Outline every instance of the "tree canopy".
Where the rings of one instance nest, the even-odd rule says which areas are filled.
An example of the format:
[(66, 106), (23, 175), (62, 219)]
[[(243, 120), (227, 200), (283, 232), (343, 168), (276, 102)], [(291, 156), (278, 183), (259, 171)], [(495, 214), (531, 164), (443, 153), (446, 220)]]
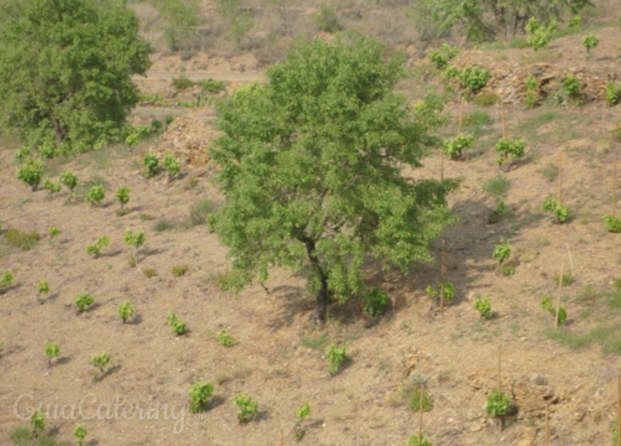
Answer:
[(1, 125), (18, 129), (26, 142), (33, 145), (63, 146), (79, 150), (118, 137), (128, 114), (138, 101), (138, 91), (130, 76), (136, 74), (144, 74), (150, 65), (149, 57), (151, 50), (150, 44), (138, 36), (138, 20), (134, 13), (127, 9), (125, 1), (71, 0), (5, 0), (0, 10), (5, 19), (0, 22), (0, 100)]
[(258, 277), (260, 281), (266, 280), (271, 266), (285, 267), (305, 275), (309, 290), (316, 299), (315, 318), (324, 320), (330, 299), (341, 302), (365, 292), (365, 268), (367, 260), (376, 259), (387, 267), (398, 267), (405, 271), (413, 262), (432, 260), (427, 248), (451, 220), (444, 197), (455, 186), (454, 182), (411, 178), (403, 175), (404, 167), (422, 168), (420, 161), (434, 139), (427, 132), (437, 119), (438, 107), (431, 102), (415, 108), (409, 106), (405, 98), (392, 90), (404, 74), (403, 57), (388, 58), (382, 45), (368, 37), (345, 37), (328, 44), (317, 39), (297, 44), (284, 61), (268, 70), (266, 85), (255, 84), (240, 90), (229, 100), (219, 106), (218, 126), (223, 133), (210, 152), (221, 168), (217, 179), (226, 199), (224, 207), (210, 218), (211, 227), (230, 248), (233, 265), (229, 286), (239, 289)]

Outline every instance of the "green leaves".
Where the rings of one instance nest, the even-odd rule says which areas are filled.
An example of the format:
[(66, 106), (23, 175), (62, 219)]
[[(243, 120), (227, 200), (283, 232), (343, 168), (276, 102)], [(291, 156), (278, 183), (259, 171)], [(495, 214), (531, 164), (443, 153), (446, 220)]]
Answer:
[(245, 393), (234, 395), (233, 401), (234, 405), (238, 408), (237, 416), (240, 423), (244, 423), (248, 421), (258, 413), (258, 403), (254, 400), (248, 395)]
[(338, 374), (340, 367), (341, 363), (345, 362), (346, 356), (346, 347), (338, 347), (336, 344), (332, 343), (329, 348), (327, 352), (327, 356), (329, 361), (329, 372), (332, 376)]
[[(431, 261), (427, 247), (451, 220), (445, 201), (445, 195), (455, 187), (455, 182), (411, 179), (402, 176), (402, 166), (419, 167), (422, 156), (435, 141), (427, 134), (437, 121), (436, 106), (410, 108), (405, 98), (391, 91), (403, 74), (403, 59), (399, 56), (388, 60), (384, 48), (374, 39), (342, 37), (331, 44), (316, 40), (299, 44), (287, 55), (285, 62), (272, 66), (265, 85), (254, 84), (240, 89), (231, 98), (218, 104), (218, 126), (222, 133), (210, 153), (221, 168), (217, 178), (226, 200), (224, 207), (209, 218), (210, 226), (229, 247), (233, 260), (232, 283), (238, 290), (258, 275), (265, 281), (271, 266), (283, 267), (306, 274), (308, 290), (318, 299), (318, 318), (326, 317), (321, 303), (330, 297), (341, 302), (364, 289), (363, 266), (366, 256), (380, 260), (386, 267), (393, 266), (405, 271), (414, 261)], [(430, 119), (417, 119), (419, 114), (426, 118), (427, 109), (434, 113)]]
[(190, 411), (195, 414), (204, 410), (208, 407), (209, 400), (213, 394), (214, 390), (214, 386), (213, 383), (200, 381), (195, 384), (190, 388), (189, 393), (191, 399), (190, 404)]
[(504, 417), (507, 413), (509, 408), (510, 400), (509, 395), (493, 390), (490, 394), (487, 401), (486, 412), (490, 417)]
[(64, 146), (66, 150), (82, 151), (106, 141), (119, 138), (125, 119), (138, 100), (137, 89), (130, 77), (135, 74), (144, 74), (149, 66), (150, 45), (138, 35), (138, 18), (123, 2), (99, 2), (95, 0), (42, 0), (38, 1), (17, 0), (3, 3), (0, 14), (4, 15), (7, 7), (12, 9), (11, 20), (4, 20), (0, 25), (0, 91), (3, 100), (0, 104), (2, 115), (6, 116), (6, 125), (18, 129), (23, 139), (36, 146), (47, 147)]
[(37, 160), (28, 159), (24, 165), (17, 170), (17, 176), (18, 180), (22, 181), (31, 186), (33, 191), (35, 191), (40, 183), (43, 171), (43, 166), (41, 162)]

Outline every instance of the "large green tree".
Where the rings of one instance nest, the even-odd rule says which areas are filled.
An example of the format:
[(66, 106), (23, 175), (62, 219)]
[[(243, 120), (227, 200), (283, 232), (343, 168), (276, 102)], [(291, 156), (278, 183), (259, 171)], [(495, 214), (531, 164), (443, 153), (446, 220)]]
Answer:
[(431, 261), (428, 247), (451, 219), (444, 197), (454, 183), (422, 179), (422, 175), (404, 176), (404, 169), (421, 167), (420, 160), (432, 141), (426, 131), (436, 119), (436, 108), (429, 105), (411, 108), (403, 96), (392, 91), (404, 73), (402, 57), (387, 58), (384, 48), (372, 38), (350, 37), (327, 43), (317, 40), (300, 44), (288, 54), (285, 62), (276, 65), (268, 71), (266, 85), (255, 84), (236, 93), (232, 99), (220, 105), (218, 123), (222, 133), (211, 153), (221, 168), (217, 179), (226, 198), (224, 207), (210, 219), (211, 226), (229, 248), (234, 263), (229, 286), (241, 288), (258, 275), (260, 281), (266, 280), (270, 266), (286, 267), (306, 276), (309, 290), (316, 299), (315, 319), (324, 320), (330, 299), (342, 302), (365, 291), (365, 267), (371, 259), (406, 270), (414, 261)]
[(118, 136), (127, 116), (138, 100), (137, 88), (130, 77), (135, 74), (144, 74), (149, 66), (150, 44), (138, 36), (138, 21), (136, 15), (127, 8), (125, 1), (81, 0), (4, 0), (1, 4), (0, 15), (5, 17), (0, 23), (0, 107), (2, 125), (18, 129), (26, 141), (33, 145), (42, 144), (71, 147), (80, 150)]

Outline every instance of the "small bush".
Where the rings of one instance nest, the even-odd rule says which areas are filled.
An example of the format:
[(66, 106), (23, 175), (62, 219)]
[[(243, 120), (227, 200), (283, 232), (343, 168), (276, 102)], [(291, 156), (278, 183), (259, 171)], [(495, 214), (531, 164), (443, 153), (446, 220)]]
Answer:
[(87, 308), (88, 307), (94, 304), (94, 299), (91, 294), (86, 293), (82, 293), (75, 297), (74, 303), (77, 309), (78, 313), (83, 313)]
[(7, 230), (4, 234), (4, 236), (8, 243), (25, 251), (30, 250), (41, 238), (39, 233), (35, 232), (28, 232), (13, 228)]
[(464, 135), (460, 134), (455, 138), (450, 140), (446, 140), (443, 144), (444, 148), (444, 153), (452, 159), (456, 160), (462, 158), (464, 149), (471, 147), (474, 139), (471, 134)]
[(96, 258), (100, 255), (101, 249), (108, 246), (109, 244), (109, 238), (106, 234), (106, 236), (100, 238), (92, 245), (87, 246), (87, 254), (88, 254)]
[(492, 312), (491, 305), (490, 301), (488, 297), (483, 297), (476, 300), (475, 304), (475, 308), (480, 314), (482, 318), (487, 319), (491, 319), (493, 314)]
[(224, 329), (216, 336), (216, 340), (222, 345), (227, 348), (232, 347), (235, 343), (235, 338), (227, 333)]
[(346, 360), (346, 347), (339, 347), (333, 343), (328, 350), (327, 355), (329, 362), (329, 373), (333, 375), (338, 374), (340, 367), (341, 363)]
[(606, 87), (606, 96), (607, 104), (612, 107), (618, 104), (620, 96), (620, 91), (621, 89), (616, 84), (612, 83), (608, 83)]
[(104, 373), (106, 367), (109, 363), (110, 361), (110, 357), (108, 353), (104, 352), (98, 355), (94, 355), (91, 359), (91, 364), (99, 369), (100, 374), (99, 377), (102, 377)]
[(240, 423), (244, 423), (247, 422), (258, 413), (258, 403), (252, 399), (249, 395), (245, 394), (236, 394), (233, 399), (233, 404), (238, 408), (237, 416)]
[(185, 76), (182, 75), (181, 77), (175, 78), (172, 79), (172, 84), (176, 90), (181, 91), (192, 87), (196, 84), (194, 82)]
[[(543, 296), (541, 303), (542, 308), (547, 311), (554, 316), (556, 315), (556, 311), (555, 307), (552, 303), (551, 299), (547, 296)], [(558, 316), (558, 321), (559, 325), (564, 323), (567, 318), (567, 312), (564, 307), (560, 306)]]
[(51, 195), (55, 193), (59, 193), (61, 189), (61, 183), (59, 182), (53, 182), (49, 179), (44, 182), (44, 190), (48, 191)]
[(505, 242), (502, 242), (494, 247), (493, 254), (493, 258), (497, 260), (500, 266), (507, 261), (511, 255), (511, 248), (509, 244)]
[(538, 22), (536, 18), (531, 18), (526, 25), (525, 29), (528, 34), (527, 43), (531, 47), (536, 51), (547, 48), (552, 38), (552, 33), (556, 30), (557, 26), (556, 21), (552, 21), (548, 26), (544, 26)]
[(525, 101), (528, 108), (532, 108), (536, 107), (539, 103), (540, 97), (540, 84), (538, 79), (530, 73), (526, 81), (526, 94)]
[(571, 97), (577, 96), (580, 91), (581, 85), (579, 80), (573, 75), (568, 75), (570, 76), (565, 77), (562, 83), (562, 89)]
[(105, 193), (103, 185), (94, 185), (88, 192), (86, 196), (86, 200), (92, 204), (97, 205), (101, 204), (105, 197)]
[(502, 215), (506, 213), (507, 208), (505, 202), (502, 200), (500, 200), (497, 205), (496, 207), (488, 217), (487, 223), (490, 224), (494, 224), (500, 221)]
[(189, 390), (189, 394), (191, 399), (190, 404), (190, 411), (193, 413), (198, 413), (208, 408), (209, 400), (213, 394), (214, 390), (214, 386), (213, 383), (200, 381), (192, 386)]
[(172, 272), (176, 277), (180, 277), (186, 274), (188, 270), (188, 266), (186, 265), (176, 265), (172, 267)]
[(467, 67), (460, 72), (458, 76), (462, 87), (467, 88), (473, 94), (478, 92), (484, 87), (491, 76), (489, 70), (483, 68), (475, 65), (473, 66)]
[(128, 301), (119, 306), (118, 310), (118, 314), (121, 319), (122, 319), (123, 323), (126, 323), (134, 314), (134, 309), (130, 302)]
[(143, 166), (146, 168), (145, 175), (147, 178), (151, 178), (155, 176), (159, 173), (159, 163), (158, 159), (156, 155), (152, 153), (149, 153), (144, 156), (143, 161)]
[(486, 408), (486, 412), (488, 416), (496, 418), (500, 418), (506, 416), (508, 412), (510, 404), (510, 399), (509, 395), (493, 390), (488, 397)]
[(463, 125), (467, 127), (477, 127), (488, 126), (493, 123), (493, 119), (490, 114), (484, 111), (480, 111), (476, 110), (478, 111), (474, 111), (464, 118)]
[(500, 140), (495, 147), (496, 151), (500, 156), (496, 162), (501, 166), (507, 165), (514, 160), (523, 156), (524, 152), (525, 144), (525, 140)]
[(126, 186), (125, 186), (118, 188), (115, 194), (115, 198), (120, 204), (121, 205), (121, 209), (125, 209), (124, 208), (130, 200), (130, 188)]
[(143, 275), (144, 273), (145, 277), (150, 278), (154, 277), (157, 275), (157, 271), (155, 269), (149, 268), (145, 268), (147, 269), (143, 269)]
[(11, 286), (14, 282), (14, 275), (12, 271), (8, 270), (4, 270), (0, 278), (0, 290), (2, 290), (7, 287)]
[(574, 278), (572, 274), (568, 273), (567, 274), (563, 274), (562, 277), (558, 274), (555, 274), (554, 279), (555, 284), (558, 285), (560, 280), (562, 286), (567, 286), (573, 283)]
[(381, 289), (377, 288), (373, 288), (363, 301), (363, 312), (368, 315), (373, 317), (382, 315), (389, 304), (389, 299), (387, 295)]
[(60, 179), (60, 183), (69, 189), (72, 194), (74, 190), (77, 185), (78, 181), (77, 177), (70, 171), (66, 171), (61, 174)]
[(494, 105), (499, 101), (499, 97), (495, 93), (489, 92), (483, 92), (474, 97), (473, 103), (478, 106), (488, 107)]
[(180, 167), (178, 162), (172, 155), (166, 154), (163, 161), (163, 165), (164, 169), (169, 173), (170, 178), (174, 178), (178, 175), (180, 171)]
[(554, 223), (559, 224), (563, 224), (568, 220), (569, 216), (569, 212), (567, 208), (555, 198), (550, 197), (545, 200), (542, 206), (542, 210), (545, 212), (554, 214)]
[(620, 233), (621, 231), (621, 219), (615, 216), (610, 215), (606, 215), (604, 218), (606, 225), (607, 231), (613, 233)]
[(451, 46), (445, 43), (443, 43), (440, 49), (430, 51), (429, 56), (431, 60), (435, 64), (438, 69), (442, 70), (447, 67), (449, 61), (454, 58), (459, 54), (459, 48)]
[[(449, 282), (444, 282), (444, 300), (450, 301), (454, 298), (455, 290), (454, 285)], [(427, 296), (433, 299), (440, 296), (442, 291), (442, 286), (441, 283), (438, 287), (437, 291), (430, 285), (424, 290)]]
[(500, 198), (506, 196), (509, 190), (511, 185), (510, 180), (503, 175), (500, 174), (495, 177), (491, 178), (484, 184), (483, 189), (486, 193), (496, 198)]
[(323, 5), (318, 13), (315, 18), (316, 24), (319, 30), (320, 31), (328, 33), (335, 33), (341, 30), (343, 28), (339, 22), (336, 12), (331, 8), (327, 6)]
[(189, 331), (187, 325), (183, 322), (177, 318), (177, 317), (174, 313), (170, 312), (167, 317), (167, 322), (173, 333), (178, 336), (185, 334)]
[(587, 51), (587, 57), (591, 58), (591, 51), (598, 46), (600, 41), (599, 40), (595, 35), (589, 34), (583, 38), (582, 43), (585, 48)]
[(52, 360), (60, 355), (60, 352), (58, 344), (56, 341), (48, 341), (45, 345), (44, 349), (45, 353), (48, 358), (48, 366), (51, 366), (52, 362)]
[(420, 411), (421, 403), (422, 398), (422, 406), (424, 412), (428, 412), (432, 410), (433, 406), (433, 400), (429, 392), (424, 389), (416, 387), (412, 391), (412, 393), (409, 401), (409, 405), (412, 410), (416, 412)]
[(83, 446), (83, 442), (87, 434), (87, 430), (82, 426), (81, 425), (77, 425), (74, 429), (73, 434), (78, 440), (76, 444), (76, 446)]
[(43, 166), (41, 162), (37, 160), (28, 159), (22, 167), (17, 170), (17, 176), (18, 180), (22, 181), (31, 186), (32, 190), (35, 191), (40, 183), (43, 172)]
[(211, 79), (196, 82), (202, 89), (204, 91), (214, 94), (216, 94), (222, 91), (226, 88), (226, 82), (222, 81), (218, 81), (210, 78)]

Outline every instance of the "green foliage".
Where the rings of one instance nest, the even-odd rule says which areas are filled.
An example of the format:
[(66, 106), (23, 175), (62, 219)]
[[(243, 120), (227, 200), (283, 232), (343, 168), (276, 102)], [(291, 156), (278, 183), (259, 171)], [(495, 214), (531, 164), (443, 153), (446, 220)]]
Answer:
[(78, 181), (77, 177), (70, 171), (66, 171), (61, 174), (60, 179), (60, 183), (66, 187), (73, 193), (74, 190), (77, 185)]
[(459, 48), (451, 46), (445, 43), (443, 43), (440, 49), (430, 51), (429, 54), (430, 60), (435, 63), (437, 68), (441, 70), (445, 69), (447, 66), (449, 61), (454, 58), (459, 54)]
[(368, 315), (373, 317), (382, 315), (389, 304), (389, 299), (387, 295), (381, 289), (377, 288), (373, 288), (369, 293), (363, 300), (363, 312)]
[(86, 253), (96, 258), (100, 255), (101, 249), (108, 246), (109, 244), (109, 236), (105, 236), (100, 238), (92, 245), (87, 246)]
[(118, 314), (121, 319), (122, 319), (123, 323), (126, 323), (134, 314), (134, 309), (130, 302), (128, 301), (120, 305), (118, 309)]
[(573, 75), (568, 75), (570, 76), (566, 76), (562, 82), (562, 87), (563, 91), (567, 93), (571, 97), (575, 97), (579, 93), (581, 85), (579, 80)]
[(49, 341), (45, 344), (44, 349), (45, 353), (48, 358), (48, 365), (52, 366), (50, 365), (52, 360), (60, 355), (60, 352), (58, 344), (56, 341)]
[(480, 314), (482, 318), (487, 319), (491, 319), (493, 315), (490, 301), (488, 297), (483, 297), (476, 300), (475, 304), (475, 308)]
[(62, 146), (78, 152), (108, 140), (118, 139), (126, 118), (138, 100), (137, 88), (132, 81), (132, 75), (145, 73), (149, 66), (150, 44), (138, 36), (139, 24), (135, 13), (122, 2), (100, 2), (93, 0), (43, 0), (39, 1), (17, 0), (13, 2), (2, 2), (0, 16), (12, 19), (0, 21), (0, 46), (4, 49), (0, 54), (0, 96), (4, 99), (0, 104), (2, 115), (8, 117), (5, 124), (20, 131), (23, 138), (35, 146)]
[(432, 442), (423, 437), (419, 437), (418, 435), (416, 436), (410, 436), (407, 446), (433, 446)]
[(537, 106), (539, 102), (540, 98), (540, 84), (538, 79), (533, 75), (529, 74), (526, 81), (526, 94), (525, 101), (528, 108), (533, 108)]
[(591, 50), (595, 48), (599, 45), (599, 39), (594, 35), (590, 34), (586, 36), (585, 36), (582, 41), (583, 46), (586, 48), (588, 57), (592, 56), (591, 55)]
[(296, 417), (299, 422), (303, 421), (309, 417), (311, 413), (311, 411), (310, 406), (308, 402), (304, 402), (296, 411)]
[(180, 171), (180, 167), (178, 161), (172, 155), (166, 154), (163, 161), (163, 165), (164, 169), (169, 173), (170, 178), (174, 178), (178, 175)]
[(525, 144), (525, 140), (505, 140), (503, 139), (498, 142), (495, 147), (496, 151), (500, 156), (497, 161), (498, 165), (504, 166), (508, 164), (513, 160), (522, 157), (524, 153)]
[(495, 93), (491, 92), (482, 92), (473, 98), (473, 103), (478, 106), (488, 107), (494, 105), (498, 102), (499, 98)]
[(78, 313), (81, 313), (85, 311), (87, 307), (91, 306), (94, 302), (94, 298), (90, 294), (86, 293), (82, 293), (75, 297), (74, 303), (77, 309)]
[(186, 76), (182, 74), (182, 76), (175, 78), (172, 79), (172, 84), (176, 90), (181, 91), (192, 87), (196, 84)]
[(619, 438), (619, 423), (617, 419), (612, 425), (611, 427), (612, 437), (612, 446), (618, 446)]
[(230, 335), (224, 330), (223, 330), (216, 336), (216, 340), (222, 345), (227, 348), (232, 347), (235, 343), (235, 338), (231, 335)]
[(473, 135), (469, 134), (466, 135), (460, 134), (455, 138), (444, 141), (443, 145), (444, 149), (444, 153), (452, 159), (459, 159), (463, 157), (463, 151), (468, 148), (472, 146), (474, 140)]
[(258, 403), (252, 399), (249, 395), (243, 393), (235, 395), (233, 399), (233, 403), (238, 410), (237, 415), (238, 419), (240, 423), (244, 423), (248, 421), (258, 413)]
[(152, 278), (156, 276), (157, 276), (157, 272), (155, 269), (151, 268), (145, 268), (147, 269), (143, 269), (143, 274), (148, 278)]
[(198, 202), (194, 204), (190, 210), (190, 214), (188, 219), (184, 225), (187, 229), (207, 223), (207, 217), (214, 212), (215, 208), (215, 203), (209, 199), (203, 199)]
[(143, 231), (137, 231), (133, 233), (129, 230), (124, 233), (124, 240), (127, 245), (131, 247), (135, 248), (136, 252), (141, 246), (143, 246), (146, 241), (146, 237)]
[(340, 367), (341, 363), (346, 360), (346, 347), (338, 347), (336, 344), (332, 343), (328, 349), (327, 354), (328, 359), (329, 363), (329, 372), (332, 376), (338, 374)]
[(504, 263), (510, 258), (511, 254), (511, 248), (509, 244), (510, 243), (502, 242), (495, 246), (493, 252), (493, 258), (497, 260), (500, 266)]
[(21, 148), (17, 150), (14, 156), (16, 164), (20, 164), (31, 158), (32, 155), (30, 150), (26, 147), (21, 147)]
[(201, 381), (193, 385), (189, 390), (189, 394), (191, 399), (190, 404), (190, 411), (193, 413), (198, 413), (202, 411), (207, 409), (209, 404), (209, 400), (213, 394), (214, 390), (214, 383)]
[(172, 267), (172, 272), (176, 277), (180, 277), (186, 274), (188, 270), (188, 266), (186, 265), (176, 265)]
[(568, 273), (564, 273), (561, 277), (559, 274), (555, 274), (554, 280), (556, 285), (558, 285), (560, 280), (562, 286), (567, 286), (573, 283), (574, 278), (572, 274)]
[(506, 416), (508, 412), (510, 403), (510, 399), (509, 395), (493, 390), (487, 398), (486, 412), (488, 416), (496, 418), (500, 418)]
[(49, 286), (48, 282), (44, 280), (40, 280), (38, 283), (38, 291), (39, 295), (49, 293)]
[(104, 352), (103, 353), (96, 355), (94, 355), (91, 359), (90, 363), (94, 366), (98, 368), (100, 373), (100, 377), (102, 377), (104, 373), (104, 371), (106, 367), (109, 363), (110, 361), (110, 357), (108, 353)]
[(427, 134), (436, 119), (418, 121), (404, 97), (393, 92), (396, 83), (404, 74), (402, 58), (387, 59), (385, 48), (372, 38), (344, 36), (330, 43), (317, 39), (298, 43), (283, 62), (269, 69), (267, 83), (250, 85), (237, 90), (233, 97), (219, 103), (217, 124), (221, 133), (210, 153), (220, 167), (217, 178), (226, 202), (218, 213), (209, 216), (210, 226), (230, 249), (233, 265), (230, 286), (237, 291), (258, 276), (264, 281), (270, 267), (284, 267), (305, 274), (309, 291), (316, 297), (316, 319), (325, 320), (329, 297), (343, 303), (364, 289), (364, 261), (369, 258), (406, 270), (414, 261), (431, 261), (427, 246), (453, 220), (445, 202), (446, 194), (457, 186), (455, 181), (424, 180), (413, 182), (402, 176), (401, 166), (419, 167), (422, 156), (435, 140)]
[[(541, 304), (542, 308), (550, 313), (554, 316), (556, 315), (556, 309), (551, 300), (547, 295), (542, 298)], [(567, 312), (564, 307), (560, 306), (558, 316), (558, 321), (559, 325), (563, 324), (567, 318)]]
[(501, 174), (487, 180), (482, 189), (488, 194), (496, 198), (500, 198), (506, 196), (509, 190), (511, 185), (510, 180), (505, 176)]
[(118, 189), (117, 190), (115, 194), (115, 198), (121, 205), (121, 209), (124, 209), (125, 205), (129, 202), (130, 198), (130, 188), (126, 186), (123, 186)]
[(2, 273), (0, 280), (0, 290), (2, 290), (10, 286), (14, 283), (14, 275), (12, 271), (8, 270), (4, 270)]
[(154, 153), (147, 153), (143, 159), (143, 165), (146, 170), (145, 175), (147, 178), (151, 178), (158, 174), (160, 169), (159, 166), (159, 161), (157, 157)]
[[(444, 299), (450, 301), (454, 298), (455, 290), (454, 285), (449, 282), (444, 282)], [(440, 297), (442, 290), (442, 286), (441, 284), (437, 286), (437, 291), (430, 285), (427, 286), (425, 290), (426, 295), (434, 300), (436, 297)]]
[(240, 46), (243, 39), (254, 26), (254, 22), (252, 14), (250, 11), (242, 9), (241, 4), (241, 0), (216, 0), (216, 9), (228, 23), (229, 27), (228, 37), (235, 41), (238, 46)]
[(54, 193), (59, 193), (61, 189), (61, 185), (60, 182), (53, 182), (49, 179), (45, 181), (44, 186), (44, 190), (47, 190), (50, 194), (50, 195)]
[(149, 0), (156, 8), (160, 16), (160, 28), (163, 32), (165, 42), (169, 50), (174, 52), (185, 49), (191, 48), (194, 41), (198, 34), (198, 25), (200, 25), (200, 3), (196, 0)]
[(576, 15), (569, 20), (567, 25), (568, 29), (572, 30), (573, 31), (579, 31), (582, 27), (582, 18), (580, 15)]
[(40, 234), (36, 232), (29, 232), (20, 230), (15, 228), (12, 228), (5, 231), (4, 234), (5, 239), (12, 245), (26, 251), (30, 250), (40, 239)]
[(76, 446), (83, 446), (83, 442), (87, 434), (87, 430), (82, 426), (80, 425), (76, 425), (73, 431), (73, 435), (78, 439)]
[(488, 217), (488, 221), (487, 219), (488, 224), (494, 224), (498, 222), (502, 216), (502, 215), (506, 213), (507, 208), (505, 202), (502, 200), (500, 200), (495, 208), (492, 212)]
[(432, 410), (433, 406), (433, 400), (431, 394), (423, 388), (417, 387), (412, 390), (412, 392), (409, 401), (409, 405), (412, 410), (416, 412), (420, 411), (421, 405), (421, 398), (422, 400), (422, 404), (423, 412), (428, 412)]
[(606, 87), (606, 97), (607, 103), (610, 107), (614, 106), (619, 103), (621, 89), (616, 84), (612, 83), (608, 83)]
[(615, 126), (611, 132), (611, 136), (614, 141), (621, 141), (621, 123)]
[(621, 219), (615, 216), (609, 215), (605, 215), (604, 218), (606, 224), (606, 228), (608, 232), (615, 233), (620, 233), (621, 231)]
[(542, 210), (548, 213), (552, 212), (554, 215), (554, 223), (559, 224), (563, 224), (568, 220), (569, 216), (569, 212), (567, 208), (560, 202), (559, 202), (557, 198), (550, 197), (543, 201)]
[(45, 413), (37, 411), (32, 414), (30, 421), (31, 425), (33, 429), (33, 436), (37, 437), (39, 433), (45, 431)]
[(475, 110), (463, 119), (463, 125), (466, 127), (483, 127), (491, 125), (493, 123), (493, 119), (490, 114), (484, 111)]
[(98, 205), (102, 203), (102, 202), (105, 197), (105, 191), (103, 185), (93, 185), (88, 192), (85, 198), (89, 202), (94, 205)]
[(459, 72), (458, 76), (462, 87), (467, 89), (473, 94), (477, 93), (480, 90), (485, 86), (491, 75), (489, 70), (475, 65), (467, 67)]
[(209, 93), (216, 94), (226, 89), (226, 81), (220, 81), (209, 78), (209, 79), (195, 82), (202, 88), (202, 90)]
[[(37, 160), (30, 159), (25, 162), (25, 164), (17, 170), (17, 179), (24, 182), (30, 186), (34, 192), (40, 183), (43, 171), (43, 164)], [(0, 91), (2, 89), (0, 85)], [(1, 77), (0, 80), (1, 83)]]
[(335, 33), (341, 30), (342, 28), (341, 24), (340, 24), (335, 10), (326, 5), (322, 5), (319, 12), (316, 16), (315, 19), (317, 27), (320, 31), (328, 33)]
[(58, 236), (60, 233), (61, 232), (59, 228), (55, 226), (53, 226), (48, 228), (48, 232), (50, 239), (51, 239)]
[(167, 317), (167, 323), (171, 329), (174, 334), (179, 336), (188, 333), (188, 328), (186, 324), (177, 318), (177, 316), (172, 312), (170, 312)]
[(547, 26), (542, 25), (536, 18), (532, 17), (526, 25), (525, 29), (528, 34), (527, 43), (536, 51), (547, 48), (550, 41), (551, 41), (553, 32), (557, 29), (557, 24), (556, 20), (552, 20)]

